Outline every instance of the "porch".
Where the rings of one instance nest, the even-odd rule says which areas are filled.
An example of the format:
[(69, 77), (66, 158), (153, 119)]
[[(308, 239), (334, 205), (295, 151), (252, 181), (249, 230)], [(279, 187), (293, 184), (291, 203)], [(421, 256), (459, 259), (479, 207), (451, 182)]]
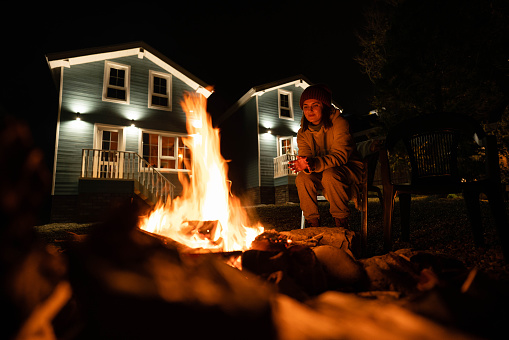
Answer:
[[(80, 181), (80, 192), (89, 192), (92, 187), (100, 188), (108, 192), (116, 192), (117, 186), (105, 183), (113, 181), (119, 182), (133, 182), (133, 191), (139, 196), (148, 204), (152, 206), (159, 201), (166, 202), (173, 199), (175, 194), (175, 185), (172, 183), (162, 174), (135, 152), (92, 149), (82, 149), (82, 157)], [(125, 186), (120, 186), (122, 191), (125, 190)]]
[(289, 162), (297, 159), (297, 155), (295, 154), (284, 154), (273, 159), (274, 169), (274, 178), (278, 178), (286, 176), (296, 176), (296, 174), (291, 171), (288, 166)]

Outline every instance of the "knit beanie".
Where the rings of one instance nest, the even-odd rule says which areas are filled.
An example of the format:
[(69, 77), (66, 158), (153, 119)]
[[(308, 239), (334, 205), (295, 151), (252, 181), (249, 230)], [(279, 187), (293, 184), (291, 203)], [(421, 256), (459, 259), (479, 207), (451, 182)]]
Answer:
[(303, 109), (303, 104), (306, 100), (310, 99), (314, 99), (320, 101), (323, 105), (327, 107), (331, 107), (332, 96), (331, 95), (331, 91), (327, 85), (323, 84), (316, 84), (318, 85), (313, 85), (306, 88), (303, 92), (300, 98), (300, 108)]

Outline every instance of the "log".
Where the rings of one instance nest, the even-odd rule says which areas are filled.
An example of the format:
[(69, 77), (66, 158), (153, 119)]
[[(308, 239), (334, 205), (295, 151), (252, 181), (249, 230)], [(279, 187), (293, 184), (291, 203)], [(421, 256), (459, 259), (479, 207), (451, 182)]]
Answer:
[(317, 339), (397, 340), (420, 339), (424, 340), (447, 339), (457, 339), (464, 340), (477, 338), (461, 332), (457, 330), (440, 325), (395, 304), (382, 303), (358, 297), (352, 294), (328, 291), (303, 304), (283, 295), (279, 295), (274, 303), (274, 322), (277, 327), (279, 339), (284, 340), (304, 339), (309, 340)]

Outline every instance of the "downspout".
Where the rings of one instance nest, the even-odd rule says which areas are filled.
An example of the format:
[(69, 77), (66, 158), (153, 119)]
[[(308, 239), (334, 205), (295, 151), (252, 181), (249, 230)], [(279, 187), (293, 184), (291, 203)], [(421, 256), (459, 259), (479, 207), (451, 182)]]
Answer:
[(257, 127), (258, 151), (257, 161), (258, 165), (258, 180), (259, 184), (258, 185), (260, 189), (261, 187), (261, 153), (260, 148), (261, 150), (260, 141), (260, 132), (259, 113), (259, 102), (258, 100), (259, 96), (257, 95), (255, 96), (256, 100), (256, 113), (257, 123)]
[(51, 195), (54, 196), (55, 188), (56, 169), (57, 161), (58, 150), (59, 134), (60, 126), (61, 110), (62, 104), (63, 82), (63, 78), (64, 68), (62, 65), (60, 68), (59, 92), (58, 109), (56, 129), (55, 139), (55, 143), (54, 158), (53, 167), (52, 182)]

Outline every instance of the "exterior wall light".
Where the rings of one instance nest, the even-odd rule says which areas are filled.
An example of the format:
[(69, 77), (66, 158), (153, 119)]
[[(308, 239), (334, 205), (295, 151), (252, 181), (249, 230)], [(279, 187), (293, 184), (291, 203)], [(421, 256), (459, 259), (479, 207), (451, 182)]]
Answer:
[(131, 127), (135, 127), (135, 123), (134, 119), (131, 119)]
[(82, 120), (80, 118), (80, 113), (78, 112), (76, 112), (76, 120), (78, 121)]

